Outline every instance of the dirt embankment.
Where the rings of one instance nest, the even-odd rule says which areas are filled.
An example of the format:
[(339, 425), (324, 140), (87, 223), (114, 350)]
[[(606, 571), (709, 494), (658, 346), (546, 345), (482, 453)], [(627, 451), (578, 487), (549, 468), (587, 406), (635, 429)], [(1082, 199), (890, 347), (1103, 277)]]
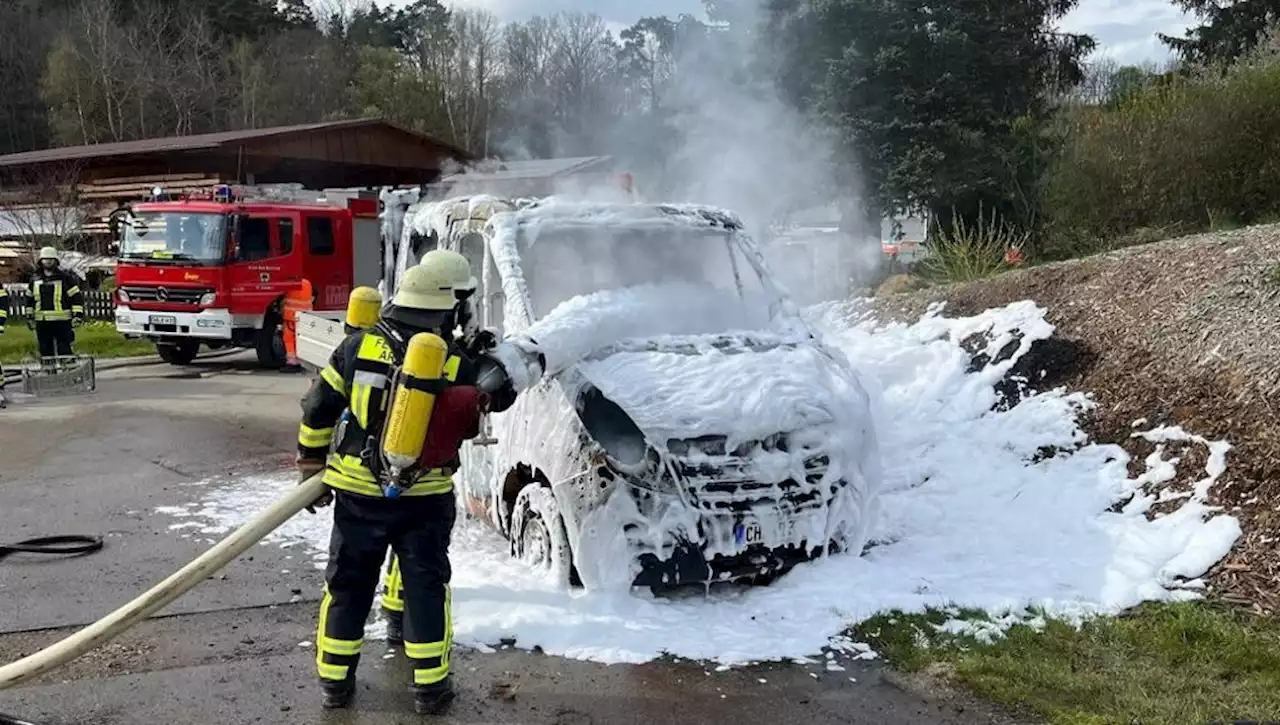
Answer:
[[(1097, 440), (1122, 444), (1135, 455), (1135, 464), (1140, 470), (1152, 444), (1130, 438), (1135, 420), (1146, 419), (1149, 425), (1180, 425), (1191, 433), (1232, 443), (1227, 470), (1214, 488), (1210, 500), (1239, 518), (1245, 531), (1232, 554), (1209, 573), (1212, 594), (1268, 612), (1280, 610), (1280, 224), (1180, 238), (1088, 258), (1011, 272), (987, 280), (880, 298), (875, 305), (882, 317), (917, 316), (932, 302), (945, 301), (944, 316), (959, 316), (1029, 298), (1046, 308), (1057, 338), (1034, 349), (1033, 369), (1049, 373), (1037, 387), (1061, 385), (1092, 393), (1098, 405), (1089, 427)], [(1179, 476), (1191, 480), (1204, 477), (1204, 448), (1180, 450)]]

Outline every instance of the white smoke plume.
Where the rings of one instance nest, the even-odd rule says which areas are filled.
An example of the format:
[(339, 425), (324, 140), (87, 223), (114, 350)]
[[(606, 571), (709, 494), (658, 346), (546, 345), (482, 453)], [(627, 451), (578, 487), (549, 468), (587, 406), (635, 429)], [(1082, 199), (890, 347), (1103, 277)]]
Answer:
[[(857, 197), (859, 190), (837, 179), (835, 162), (843, 152), (826, 130), (786, 103), (767, 78), (747, 82), (753, 68), (770, 65), (768, 45), (754, 37), (765, 16), (762, 0), (735, 16), (733, 29), (714, 28), (708, 41), (683, 43), (670, 64), (676, 69), (662, 90), (659, 102), (667, 118), (665, 130), (635, 117), (611, 118), (589, 131), (592, 137), (610, 139), (602, 152), (614, 157), (624, 169), (634, 169), (634, 196), (627, 196), (613, 178), (566, 178), (553, 192), (561, 198), (597, 201), (636, 199), (653, 202), (709, 204), (731, 210), (743, 219), (751, 236), (764, 247), (773, 272), (800, 304), (846, 297), (858, 281), (867, 279), (880, 260), (878, 239), (857, 238), (831, 229), (792, 228), (818, 216), (836, 221), (830, 205)], [(583, 256), (578, 265), (598, 267), (616, 264), (617, 259)], [(584, 145), (568, 138), (553, 155), (570, 155)], [(708, 250), (716, 257), (707, 264), (724, 263), (723, 250)], [(510, 160), (525, 155), (513, 147), (503, 155)]]

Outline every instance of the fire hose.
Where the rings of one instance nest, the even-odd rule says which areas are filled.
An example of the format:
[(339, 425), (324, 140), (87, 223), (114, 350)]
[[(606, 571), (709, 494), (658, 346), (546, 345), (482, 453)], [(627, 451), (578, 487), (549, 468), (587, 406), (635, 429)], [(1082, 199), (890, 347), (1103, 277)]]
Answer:
[(8, 544), (0, 544), (0, 561), (11, 554), (25, 553), (71, 555), (80, 555), (94, 552), (103, 548), (104, 544), (102, 537), (96, 536), (74, 535), (60, 535), (45, 537), (35, 538)]
[[(318, 473), (305, 480), (200, 556), (142, 594), (101, 619), (44, 649), (0, 667), (0, 691), (41, 676), (108, 642), (173, 601), (219, 570), (319, 498), (323, 491), (322, 474)], [(425, 421), (429, 420), (434, 401), (427, 403), (414, 397), (421, 390), (407, 388), (398, 392), (389, 417), (389, 427), (400, 435), (388, 435), (386, 451), (416, 461), (425, 439)], [(533, 350), (511, 347), (508, 355), (496, 355), (478, 374), (478, 387), (486, 391), (494, 390), (510, 382), (517, 391), (527, 388), (545, 370), (545, 360)], [(447, 347), (438, 337), (433, 344), (420, 333), (413, 340), (423, 337), (406, 356), (405, 369), (424, 379), (437, 378), (444, 363)], [(77, 553), (57, 546), (68, 544), (71, 537), (48, 537), (34, 542), (22, 542), (15, 548), (25, 551), (37, 548), (46, 553)], [(33, 725), (16, 717), (0, 714), (0, 725)], [(525, 371), (524, 379), (511, 379), (508, 372), (513, 369)], [(415, 370), (411, 368), (434, 365), (434, 371)], [(411, 421), (423, 421), (422, 430), (415, 428)], [(92, 544), (78, 539), (80, 547)]]
[[(0, 691), (10, 688), (49, 672), (108, 642), (170, 603), (225, 566), (317, 499), (323, 491), (322, 474), (316, 474), (293, 488), (285, 495), (227, 536), (209, 550), (139, 596), (97, 621), (44, 649), (0, 667)], [(0, 725), (30, 725), (24, 720), (0, 714)], [(49, 537), (57, 540), (52, 545), (65, 544), (68, 537)], [(52, 553), (46, 539), (44, 553)]]

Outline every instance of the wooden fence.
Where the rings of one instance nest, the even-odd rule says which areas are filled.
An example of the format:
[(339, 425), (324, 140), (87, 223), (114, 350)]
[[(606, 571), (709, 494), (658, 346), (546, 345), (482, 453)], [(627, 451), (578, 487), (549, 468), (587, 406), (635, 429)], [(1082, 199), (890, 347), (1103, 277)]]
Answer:
[[(115, 304), (112, 294), (107, 292), (84, 290), (84, 296), (86, 317), (91, 320), (113, 321)], [(24, 320), (30, 313), (32, 300), (29, 292), (29, 288), (23, 285), (4, 285), (8, 292), (8, 311), (10, 324), (16, 320)]]

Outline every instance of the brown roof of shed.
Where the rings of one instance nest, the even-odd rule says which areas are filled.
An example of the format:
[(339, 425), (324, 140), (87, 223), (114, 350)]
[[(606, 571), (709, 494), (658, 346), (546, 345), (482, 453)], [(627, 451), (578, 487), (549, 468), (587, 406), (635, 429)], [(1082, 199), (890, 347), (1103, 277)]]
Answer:
[(16, 166), (64, 161), (73, 161), (158, 153), (207, 150), (264, 140), (286, 135), (376, 126), (383, 126), (416, 137), (421, 141), (437, 145), (460, 160), (470, 160), (474, 158), (469, 152), (455, 145), (403, 127), (380, 118), (357, 119), (179, 136), (54, 148), (0, 156), (0, 166)]

